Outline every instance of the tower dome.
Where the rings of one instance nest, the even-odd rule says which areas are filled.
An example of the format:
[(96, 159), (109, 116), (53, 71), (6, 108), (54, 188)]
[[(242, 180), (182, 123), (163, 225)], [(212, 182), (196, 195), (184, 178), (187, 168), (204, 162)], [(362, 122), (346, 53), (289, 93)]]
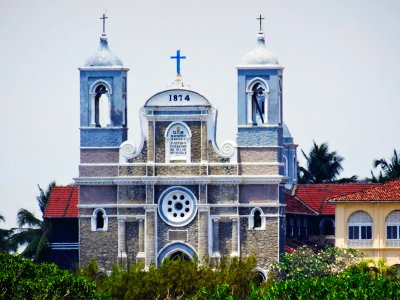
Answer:
[(279, 65), (279, 63), (277, 57), (266, 47), (265, 42), (265, 37), (263, 32), (259, 32), (257, 40), (257, 45), (254, 49), (247, 53), (243, 59), (243, 64), (246, 65)]
[(112, 53), (108, 46), (107, 36), (103, 33), (101, 37), (100, 38), (100, 45), (98, 50), (86, 60), (85, 65), (86, 66), (93, 67), (118, 66), (122, 66), (123, 64), (121, 60), (117, 56)]

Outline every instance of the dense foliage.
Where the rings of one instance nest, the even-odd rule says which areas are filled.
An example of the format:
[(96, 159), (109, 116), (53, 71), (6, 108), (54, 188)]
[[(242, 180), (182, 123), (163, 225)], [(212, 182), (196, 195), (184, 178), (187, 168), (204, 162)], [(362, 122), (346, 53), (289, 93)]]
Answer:
[(286, 253), (282, 255), (280, 261), (273, 264), (271, 269), (270, 274), (275, 280), (301, 280), (312, 277), (324, 277), (337, 274), (342, 271), (347, 267), (359, 263), (361, 260), (362, 254), (356, 250), (352, 249), (345, 249), (334, 247), (328, 247), (318, 252), (311, 248), (306, 246), (302, 246), (293, 253)]
[(257, 275), (254, 271), (256, 264), (254, 257), (242, 259), (233, 258), (233, 260), (221, 259), (221, 262), (213, 266), (210, 262), (200, 264), (195, 260), (188, 261), (182, 260), (165, 260), (157, 269), (154, 265), (150, 267), (148, 271), (144, 271), (137, 263), (126, 271), (122, 270), (116, 266), (109, 277), (98, 271), (97, 263), (93, 262), (83, 269), (80, 274), (95, 281), (97, 285), (98, 290), (102, 292), (110, 293), (114, 299), (226, 299), (247, 299), (252, 289), (252, 285), (256, 280)]
[(84, 278), (74, 275), (67, 271), (59, 269), (56, 265), (44, 263), (38, 264), (32, 261), (17, 255), (12, 255), (4, 253), (0, 253), (0, 299), (110, 299), (110, 297), (102, 296), (96, 291), (94, 283)]

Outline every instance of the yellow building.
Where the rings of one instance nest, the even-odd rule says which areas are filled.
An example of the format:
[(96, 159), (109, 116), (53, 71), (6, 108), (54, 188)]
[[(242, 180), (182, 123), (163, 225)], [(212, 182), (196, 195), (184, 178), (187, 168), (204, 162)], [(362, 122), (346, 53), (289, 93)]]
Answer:
[(398, 179), (358, 192), (332, 198), (328, 202), (336, 204), (335, 219), (335, 244), (337, 247), (356, 248), (364, 252), (366, 257), (377, 260), (383, 258), (386, 263), (390, 265), (400, 265), (400, 179)]

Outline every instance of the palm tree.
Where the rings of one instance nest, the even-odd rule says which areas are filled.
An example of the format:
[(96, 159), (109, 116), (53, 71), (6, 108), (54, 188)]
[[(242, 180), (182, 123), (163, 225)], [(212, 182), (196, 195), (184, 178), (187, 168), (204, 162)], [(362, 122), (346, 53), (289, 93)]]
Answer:
[(344, 159), (344, 158), (337, 154), (336, 151), (329, 152), (328, 145), (327, 143), (322, 143), (321, 145), (317, 145), (313, 140), (313, 146), (310, 151), (309, 155), (306, 155), (302, 149), (302, 153), (306, 160), (307, 168), (299, 167), (298, 182), (301, 183), (312, 183), (333, 182), (336, 180), (336, 176), (343, 170), (341, 163)]
[[(0, 252), (4, 252), (15, 251), (16, 249), (11, 243), (10, 238), (12, 234), (13, 231), (10, 229), (0, 229)], [(4, 216), (0, 214), (0, 221), (6, 222)]]
[[(19, 227), (13, 235), (12, 238), (13, 244), (18, 246), (27, 245), (21, 254), (22, 255), (28, 258), (34, 259), (36, 261), (44, 261), (46, 258), (48, 248), (47, 247), (47, 242), (50, 231), (50, 226), (47, 221), (36, 218), (33, 213), (25, 209), (21, 208), (18, 212), (17, 216), (17, 220)], [(57, 184), (53, 181), (48, 186), (47, 190), (45, 191), (38, 185), (40, 194), (36, 198), (40, 209), (43, 215), (52, 189)]]
[(371, 174), (373, 176), (369, 179), (373, 182), (385, 182), (393, 179), (400, 178), (400, 150), (398, 153), (395, 148), (393, 151), (393, 155), (388, 163), (384, 158), (382, 158), (378, 160), (374, 160), (373, 163), (374, 168), (380, 167), (381, 171), (379, 173), (378, 177), (375, 176), (371, 170)]

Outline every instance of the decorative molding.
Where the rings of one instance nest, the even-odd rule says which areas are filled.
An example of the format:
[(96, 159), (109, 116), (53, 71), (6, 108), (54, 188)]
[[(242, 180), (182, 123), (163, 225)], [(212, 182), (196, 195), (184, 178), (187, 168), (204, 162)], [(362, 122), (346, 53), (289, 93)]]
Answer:
[(279, 184), (284, 181), (285, 177), (280, 175), (260, 175), (256, 176), (248, 175), (250, 176), (240, 175), (223, 176), (215, 175), (210, 175), (206, 176), (158, 176), (156, 177), (146, 176), (102, 177), (78, 177), (73, 179), (77, 185), (123, 185), (164, 184), (184, 185), (185, 184)]
[(89, 67), (84, 66), (80, 67), (79, 66), (78, 70), (83, 71), (129, 71), (129, 68), (124, 67), (120, 66), (93, 66)]
[[(274, 203), (242, 203), (208, 204), (210, 203), (204, 204), (198, 204), (196, 205), (199, 210), (206, 211), (210, 208), (222, 208), (251, 207), (249, 208), (256, 207), (269, 207), (273, 208), (280, 207), (285, 207), (287, 204), (281, 204), (277, 202), (278, 200)], [(123, 204), (111, 203), (109, 204), (78, 204), (77, 207), (80, 208), (96, 208), (100, 206), (104, 208), (143, 208), (148, 211), (152, 208), (157, 210), (158, 204)], [(116, 215), (119, 216), (125, 216), (123, 215)], [(109, 218), (112, 215), (108, 215)]]
[(266, 65), (262, 64), (264, 65), (238, 65), (235, 67), (239, 70), (244, 70), (265, 69), (269, 69), (273, 70), (277, 69), (280, 70), (284, 70), (284, 67), (279, 65)]

